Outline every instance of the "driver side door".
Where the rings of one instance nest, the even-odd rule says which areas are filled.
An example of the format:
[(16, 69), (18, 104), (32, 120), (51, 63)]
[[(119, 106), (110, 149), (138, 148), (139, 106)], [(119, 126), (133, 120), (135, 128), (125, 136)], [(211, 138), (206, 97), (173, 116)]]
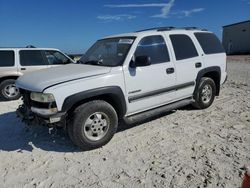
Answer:
[(152, 36), (148, 36), (141, 39), (136, 48), (133, 59), (138, 56), (146, 56), (150, 57), (151, 61), (151, 65), (147, 66), (138, 67), (132, 68), (129, 66), (124, 72), (126, 87), (126, 92), (128, 100), (128, 116), (142, 111), (160, 106), (168, 103), (175, 99), (175, 90), (171, 88), (175, 85), (176, 77), (174, 65), (170, 58), (168, 46), (163, 35), (154, 35)]

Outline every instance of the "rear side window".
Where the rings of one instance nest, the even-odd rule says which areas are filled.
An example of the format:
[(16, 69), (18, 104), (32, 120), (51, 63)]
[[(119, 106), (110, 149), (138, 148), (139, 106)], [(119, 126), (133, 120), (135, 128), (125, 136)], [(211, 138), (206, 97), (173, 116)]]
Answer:
[(7, 67), (14, 66), (14, 51), (0, 51), (0, 67)]
[(182, 34), (179, 34), (175, 35), (170, 35), (170, 37), (175, 53), (176, 60), (181, 60), (191, 58), (198, 56), (198, 53), (193, 42), (189, 36)]
[(170, 61), (168, 50), (165, 42), (163, 37), (159, 35), (155, 35), (157, 36), (152, 36), (144, 37), (139, 43), (135, 52), (135, 56), (148, 56), (151, 58), (151, 62), (152, 64), (156, 64)]
[(24, 50), (20, 51), (20, 62), (22, 66), (35, 66), (48, 65), (48, 62), (43, 58), (42, 51), (36, 50)]
[(219, 39), (212, 33), (195, 33), (195, 36), (199, 42), (205, 54), (209, 54), (224, 53), (225, 51)]

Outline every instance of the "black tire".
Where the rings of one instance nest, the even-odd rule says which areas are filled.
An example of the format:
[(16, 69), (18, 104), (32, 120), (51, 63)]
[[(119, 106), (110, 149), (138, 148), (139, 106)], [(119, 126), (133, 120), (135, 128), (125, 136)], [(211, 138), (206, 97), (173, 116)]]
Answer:
[(13, 85), (15, 85), (15, 80), (13, 79), (9, 79), (2, 81), (0, 84), (0, 98), (5, 101), (17, 100), (18, 99), (22, 96), (21, 95), (18, 89), (16, 88), (15, 88), (16, 90), (14, 95), (11, 95), (11, 93), (7, 93), (6, 91), (6, 87), (10, 87), (14, 88)]
[[(95, 100), (86, 103), (80, 106), (74, 111), (71, 123), (68, 126), (68, 133), (73, 143), (82, 149), (87, 150), (97, 148), (102, 146), (106, 144), (111, 140), (115, 133), (117, 129), (118, 125), (118, 119), (117, 114), (114, 108), (108, 103), (104, 101), (100, 100)], [(100, 139), (97, 139), (98, 133), (93, 133), (95, 129), (94, 126), (99, 126), (97, 131), (104, 132)], [(100, 116), (98, 120), (103, 120), (107, 126), (103, 127), (99, 127), (105, 125), (99, 122), (99, 124), (96, 120), (97, 115)], [(92, 121), (90, 125), (85, 122)], [(97, 123), (93, 126), (94, 122)], [(91, 136), (92, 132), (93, 134), (91, 138)], [(96, 139), (98, 140), (92, 140)], [(90, 119), (93, 118), (95, 119)]]
[[(209, 107), (213, 103), (216, 93), (216, 86), (214, 81), (213, 80), (213, 79), (206, 77), (202, 77), (204, 78), (201, 78), (199, 85), (196, 91), (193, 96), (195, 101), (193, 104), (194, 107), (200, 109), (204, 109)], [(206, 88), (210, 88), (208, 90), (212, 91), (211, 92), (207, 92), (211, 94), (212, 95), (209, 95), (205, 92), (203, 91), (206, 91)], [(207, 100), (204, 99), (208, 98), (207, 99)], [(205, 97), (208, 96), (210, 97)]]
[(67, 124), (67, 132), (69, 137), (71, 141), (75, 144), (73, 133), (73, 120), (69, 120)]

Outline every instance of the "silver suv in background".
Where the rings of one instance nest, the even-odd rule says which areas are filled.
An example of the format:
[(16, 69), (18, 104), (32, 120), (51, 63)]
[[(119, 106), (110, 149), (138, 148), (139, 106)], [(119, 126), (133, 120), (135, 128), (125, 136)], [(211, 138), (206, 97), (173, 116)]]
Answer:
[(20, 98), (19, 89), (15, 87), (15, 82), (18, 77), (29, 72), (52, 67), (65, 64), (73, 63), (74, 61), (66, 55), (57, 49), (45, 48), (0, 48), (0, 96), (1, 100), (15, 100)]

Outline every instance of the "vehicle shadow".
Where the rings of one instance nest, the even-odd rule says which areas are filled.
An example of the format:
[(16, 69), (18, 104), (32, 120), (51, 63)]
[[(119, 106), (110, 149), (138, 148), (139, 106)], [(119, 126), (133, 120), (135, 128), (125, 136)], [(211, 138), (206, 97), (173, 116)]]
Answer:
[(60, 129), (56, 130), (56, 132), (52, 132), (50, 135), (47, 127), (38, 126), (34, 126), (30, 127), (21, 122), (16, 116), (16, 112), (8, 112), (10, 113), (0, 114), (0, 150), (7, 151), (16, 151), (20, 152), (27, 151), (33, 151), (33, 149), (38, 148), (46, 151), (65, 152), (76, 152), (80, 151), (69, 139), (64, 130)]
[[(72, 143), (67, 134), (63, 129), (58, 129), (50, 134), (47, 127), (37, 126), (28, 126), (21, 122), (16, 116), (16, 112), (8, 112), (10, 113), (0, 114), (0, 151), (16, 151), (20, 152), (27, 151), (33, 152), (33, 149), (40, 149), (45, 151), (64, 152), (78, 152), (89, 151), (87, 150), (81, 150)], [(144, 118), (136, 122), (128, 123), (123, 120), (120, 121), (117, 132), (121, 132), (126, 131), (132, 128), (139, 126), (144, 123), (147, 123), (156, 119), (175, 113), (175, 111), (168, 112), (163, 112), (159, 114)], [(188, 110), (193, 108), (187, 106), (186, 108), (182, 108), (182, 110)]]
[(6, 102), (8, 101), (0, 96), (0, 102)]

